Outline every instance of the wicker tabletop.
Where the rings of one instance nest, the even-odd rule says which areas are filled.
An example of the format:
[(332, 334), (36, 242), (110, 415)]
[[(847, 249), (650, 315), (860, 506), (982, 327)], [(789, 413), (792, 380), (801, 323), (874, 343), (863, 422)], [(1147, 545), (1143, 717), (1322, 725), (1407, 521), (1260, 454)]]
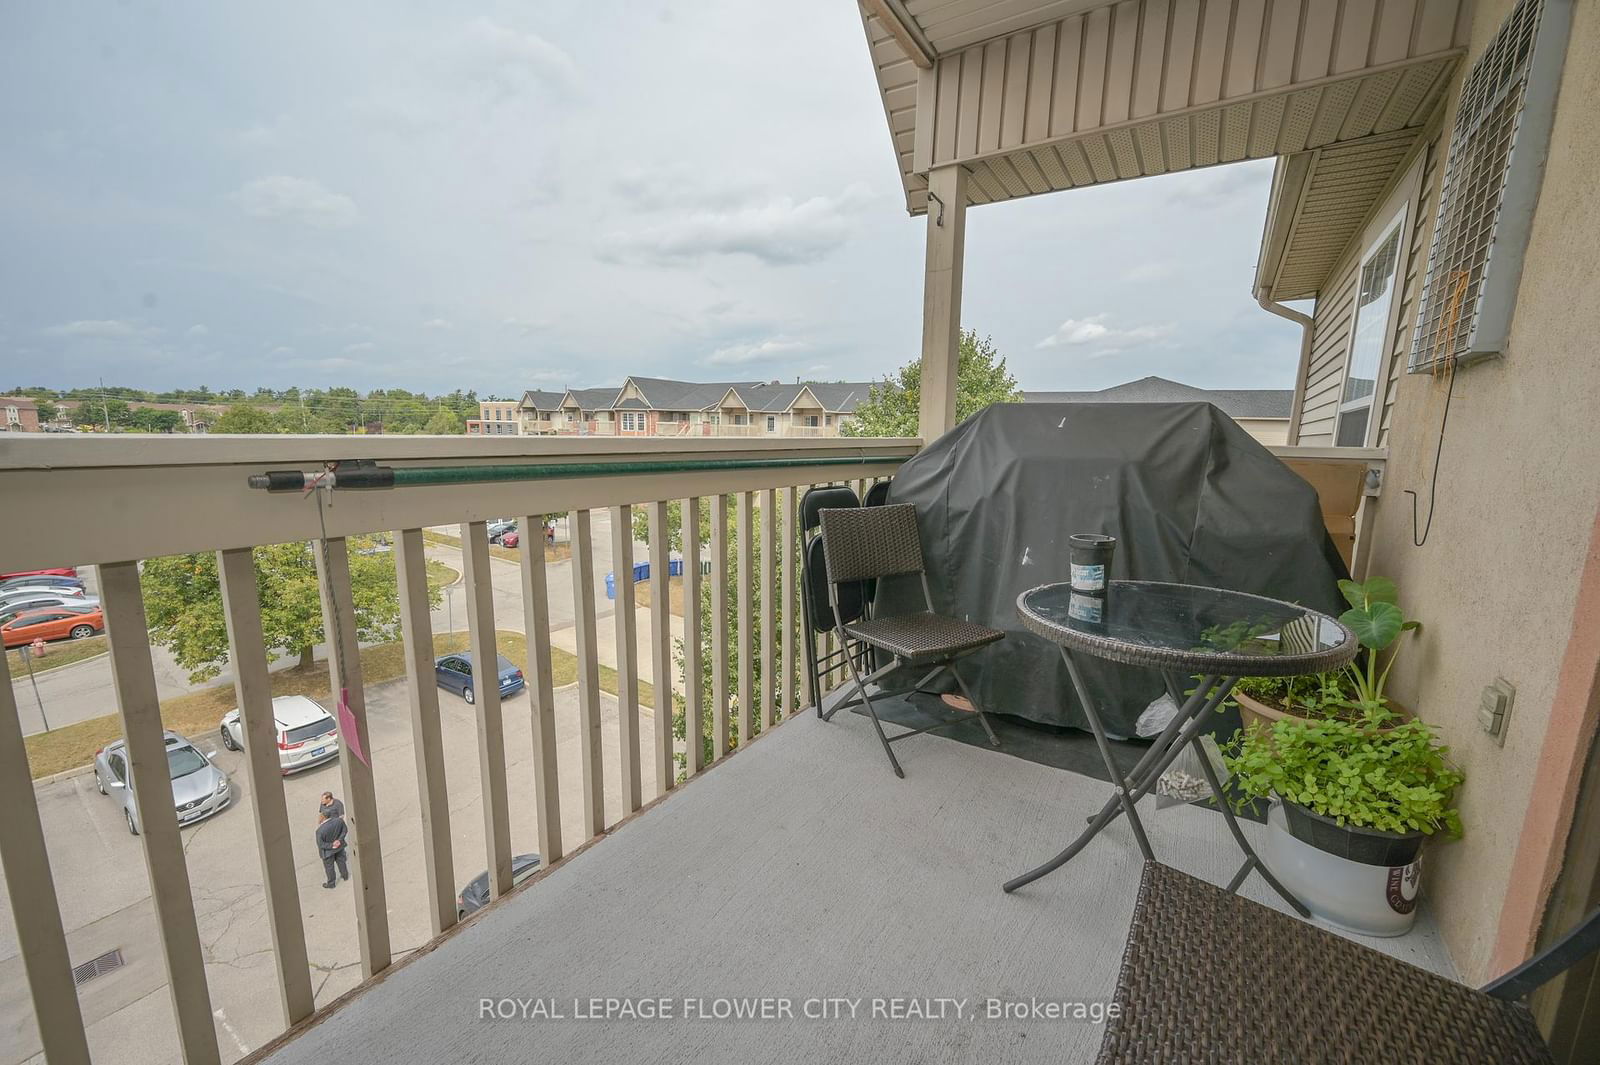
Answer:
[(1103, 595), (1083, 595), (1064, 583), (1043, 585), (1022, 593), (1017, 600), (1018, 613), (1027, 629), (1068, 649), (1120, 663), (1219, 676), (1293, 676), (1320, 673), (1340, 667), (1354, 658), (1360, 646), (1353, 633), (1336, 619), (1310, 608), (1251, 594), (1192, 585), (1145, 581), (1110, 581)]

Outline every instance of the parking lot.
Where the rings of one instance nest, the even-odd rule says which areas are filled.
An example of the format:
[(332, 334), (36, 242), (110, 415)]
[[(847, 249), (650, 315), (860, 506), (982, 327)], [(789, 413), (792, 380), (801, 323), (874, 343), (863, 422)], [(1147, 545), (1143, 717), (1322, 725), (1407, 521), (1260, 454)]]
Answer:
[[(125, 965), (81, 985), (79, 993), (96, 1062), (166, 1064), (178, 1059), (172, 1018), (140, 841), (129, 834), (117, 804), (96, 793), (93, 774), (85, 773), (43, 784), (37, 790), (55, 883), (74, 964), (120, 949)], [(229, 809), (182, 832), (223, 1060), (236, 1060), (283, 1029), (249, 791), (241, 754), (224, 750), (216, 731), (191, 737), (231, 776), (238, 797)], [(370, 687), (367, 698), (392, 942), (397, 958), (430, 938), (415, 766), (404, 682)], [(360, 982), (351, 885), (325, 891), (313, 837), (318, 796), (324, 789), (340, 792), (340, 770), (336, 761), (284, 780), (291, 820), (304, 828), (295, 834), (295, 859), (305, 930), (319, 1007)], [(455, 696), (440, 692), (457, 889), (486, 868), (474, 710)], [(8, 905), (0, 910), (0, 1065), (37, 1060), (38, 1042)], [(537, 850), (534, 818), (530, 702), (526, 691), (506, 700), (503, 709), (513, 849), (518, 853)], [(576, 689), (557, 692), (556, 711), (564, 841), (569, 850), (583, 841)], [(616, 702), (602, 695), (608, 824), (624, 816), (618, 780)], [(654, 715), (646, 708), (641, 725), (645, 796), (656, 794), (649, 753), (654, 742)]]

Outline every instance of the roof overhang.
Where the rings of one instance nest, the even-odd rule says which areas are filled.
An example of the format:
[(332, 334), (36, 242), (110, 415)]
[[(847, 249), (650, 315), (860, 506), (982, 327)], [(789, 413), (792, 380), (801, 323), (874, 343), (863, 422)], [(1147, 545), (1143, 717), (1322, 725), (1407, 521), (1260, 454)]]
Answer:
[(1465, 0), (1375, 4), (1369, 0), (1117, 0), (862, 0), (863, 22), (910, 213), (925, 213), (928, 171), (956, 164), (968, 170), (968, 202), (976, 204), (1247, 159), (1288, 155), (1410, 128), (1424, 123), (1463, 53), (1471, 11)]
[(1421, 138), (1421, 126), (1280, 158), (1275, 169), (1254, 284), (1255, 292), (1276, 302), (1316, 297), (1348, 248), (1398, 179)]

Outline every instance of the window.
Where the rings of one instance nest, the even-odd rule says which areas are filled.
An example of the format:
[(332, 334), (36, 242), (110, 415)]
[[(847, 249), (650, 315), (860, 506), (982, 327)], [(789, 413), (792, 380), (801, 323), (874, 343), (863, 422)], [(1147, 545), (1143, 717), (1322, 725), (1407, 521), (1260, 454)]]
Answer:
[(1335, 439), (1336, 446), (1362, 447), (1366, 445), (1382, 357), (1390, 335), (1390, 317), (1398, 269), (1399, 250), (1404, 218), (1403, 212), (1363, 262), (1360, 275), (1351, 345), (1340, 403)]
[(775, 432), (776, 428), (776, 417), (772, 415), (766, 415), (766, 431), (770, 433)]
[(125, 762), (121, 754), (113, 754), (108, 757), (108, 765), (111, 772), (118, 781), (126, 782)]
[(623, 412), (621, 415), (621, 427), (623, 431), (633, 431), (643, 428), (643, 416), (637, 416), (631, 412)]
[(20, 415), (19, 408), (14, 405), (8, 405), (6, 409), (6, 416), (8, 425), (15, 425), (20, 424)]
[(808, 427), (819, 427), (819, 417), (816, 415), (809, 415), (804, 417), (804, 425)]
[(1451, 361), (1504, 352), (1548, 144), (1573, 5), (1566, 1), (1520, 0), (1467, 74), (1460, 93), (1409, 363), (1412, 372), (1432, 370)]

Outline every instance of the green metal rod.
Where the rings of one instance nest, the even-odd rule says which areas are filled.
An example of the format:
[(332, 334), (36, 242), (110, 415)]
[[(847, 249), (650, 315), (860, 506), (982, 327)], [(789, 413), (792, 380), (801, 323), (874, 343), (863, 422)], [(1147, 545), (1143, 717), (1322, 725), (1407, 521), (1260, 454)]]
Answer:
[(393, 470), (395, 487), (608, 476), (851, 465), (871, 465), (904, 461), (905, 457), (882, 458), (862, 456), (827, 458), (670, 460), (623, 462), (437, 467), (398, 467)]
[(644, 461), (517, 464), (432, 467), (398, 467), (352, 466), (317, 475), (291, 470), (249, 476), (249, 486), (274, 491), (299, 491), (313, 484), (325, 487), (363, 489), (620, 476), (816, 467), (869, 466), (903, 463), (909, 456), (900, 455), (886, 456), (861, 454), (825, 457), (754, 459), (745, 458), (683, 459)]

